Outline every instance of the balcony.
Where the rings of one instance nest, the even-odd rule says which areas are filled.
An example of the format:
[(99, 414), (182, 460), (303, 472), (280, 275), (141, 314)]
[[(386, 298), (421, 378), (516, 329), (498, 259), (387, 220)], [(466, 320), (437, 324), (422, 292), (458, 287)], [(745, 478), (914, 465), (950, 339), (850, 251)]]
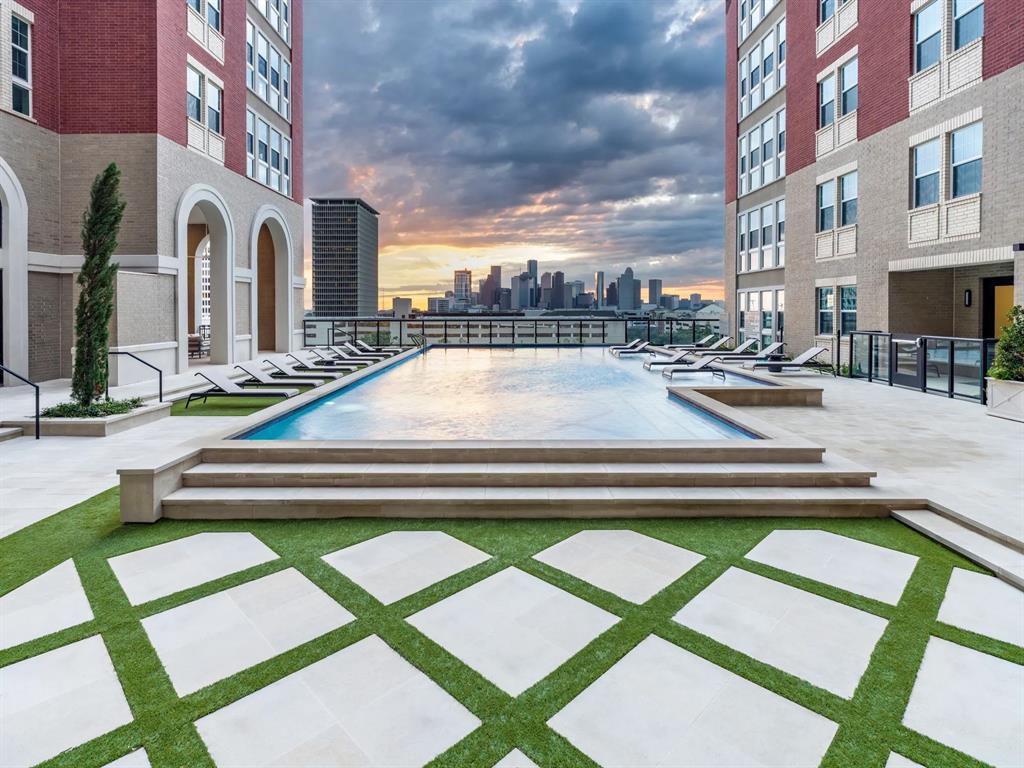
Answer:
[(846, 0), (834, 15), (818, 26), (815, 36), (816, 46), (816, 55), (820, 56), (848, 32), (857, 25), (858, 17), (858, 0)]

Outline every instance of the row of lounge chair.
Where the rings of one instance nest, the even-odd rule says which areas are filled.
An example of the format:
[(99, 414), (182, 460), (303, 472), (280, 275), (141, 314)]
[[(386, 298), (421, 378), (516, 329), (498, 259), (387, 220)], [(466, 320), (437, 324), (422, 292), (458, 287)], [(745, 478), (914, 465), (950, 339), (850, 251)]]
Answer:
[(251, 397), (288, 398), (298, 394), (300, 390), (293, 388), (280, 388), (274, 385), (317, 386), (386, 359), (402, 351), (402, 347), (374, 347), (358, 340), (337, 345), (307, 348), (275, 358), (267, 358), (261, 362), (270, 365), (269, 370), (254, 362), (238, 364), (234, 367), (246, 374), (247, 378), (235, 380), (216, 370), (199, 371), (194, 374), (212, 384), (209, 388), (188, 394), (185, 408), (198, 399), (205, 403), (208, 397)]
[(814, 370), (819, 372), (837, 374), (833, 365), (816, 360), (819, 356), (828, 351), (826, 347), (812, 347), (793, 359), (784, 359), (783, 354), (783, 342), (774, 342), (755, 352), (751, 350), (758, 340), (750, 339), (730, 350), (720, 348), (732, 340), (730, 336), (724, 335), (717, 339), (711, 334), (690, 345), (668, 345), (664, 347), (653, 347), (650, 342), (637, 339), (625, 345), (615, 345), (609, 349), (614, 356), (651, 353), (656, 354), (664, 350), (671, 350), (673, 354), (660, 358), (654, 357), (643, 364), (646, 370), (660, 370), (663, 376), (671, 379), (674, 373), (685, 373), (708, 369), (712, 362), (730, 364), (739, 363), (748, 370), (765, 369), (771, 372), (783, 372), (801, 370)]

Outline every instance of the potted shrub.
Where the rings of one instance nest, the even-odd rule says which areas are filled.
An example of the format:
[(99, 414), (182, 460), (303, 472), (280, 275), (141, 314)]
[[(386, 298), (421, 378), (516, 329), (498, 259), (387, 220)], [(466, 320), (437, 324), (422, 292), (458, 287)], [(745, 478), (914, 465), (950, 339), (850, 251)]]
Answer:
[(989, 415), (1024, 422), (1024, 306), (1018, 305), (1012, 308), (1009, 314), (1009, 321), (1003, 329), (996, 347), (996, 353), (994, 361), (987, 373), (987, 407)]

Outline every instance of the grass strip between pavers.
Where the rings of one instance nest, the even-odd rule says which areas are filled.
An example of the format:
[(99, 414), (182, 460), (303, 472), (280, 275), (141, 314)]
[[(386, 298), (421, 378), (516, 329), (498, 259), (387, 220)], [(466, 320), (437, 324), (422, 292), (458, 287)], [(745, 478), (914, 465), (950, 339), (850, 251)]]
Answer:
[[(96, 618), (91, 622), (0, 652), (1, 667), (101, 632), (135, 718), (133, 722), (46, 762), (52, 768), (100, 766), (144, 746), (154, 768), (213, 765), (194, 726), (195, 720), (375, 633), (483, 721), (481, 726), (430, 763), (437, 767), (491, 766), (515, 747), (544, 768), (595, 764), (545, 723), (651, 633), (838, 723), (838, 731), (821, 765), (832, 768), (884, 766), (890, 750), (934, 768), (985, 765), (904, 727), (901, 722), (929, 636), (936, 635), (1017, 664), (1024, 664), (1023, 649), (937, 622), (936, 617), (953, 567), (981, 570), (963, 558), (891, 519), (767, 519), (506, 520), (368, 519), (260, 521), (163, 521), (150, 525), (121, 525), (118, 520), (118, 494), (116, 488), (0, 540), (0, 594), (5, 593), (73, 556)], [(844, 699), (671, 621), (677, 611), (732, 566), (737, 567), (883, 617), (889, 622), (852, 699)], [(516, 698), (509, 695), (407, 623), (407, 617), (511, 565), (618, 616), (620, 620), (563, 665)], [(295, 568), (357, 617), (352, 623), (179, 699), (140, 623), (142, 618), (287, 568)], [(765, 536), (775, 529), (821, 529), (913, 554), (921, 558), (898, 605), (892, 606), (743, 558)], [(636, 605), (531, 558), (534, 554), (582, 529), (627, 528), (700, 553), (706, 558), (643, 605)], [(386, 607), (322, 560), (320, 556), (393, 530), (441, 530), (492, 555), (490, 559)], [(131, 606), (106, 561), (110, 557), (205, 531), (250, 531), (279, 555), (279, 559), (137, 606)]]

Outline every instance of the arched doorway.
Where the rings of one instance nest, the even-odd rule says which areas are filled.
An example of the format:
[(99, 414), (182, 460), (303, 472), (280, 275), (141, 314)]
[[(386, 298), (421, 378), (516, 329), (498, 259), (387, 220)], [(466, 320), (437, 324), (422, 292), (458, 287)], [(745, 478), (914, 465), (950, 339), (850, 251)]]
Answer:
[[(0, 323), (0, 358), (6, 366), (24, 375), (28, 375), (28, 247), (27, 243), (28, 223), (28, 206), (24, 191), (13, 169), (0, 156)], [(11, 377), (3, 377), (0, 382), (6, 384), (17, 384), (22, 383)]]
[(255, 311), (256, 348), (260, 351), (290, 351), (292, 339), (292, 243), (290, 233), (283, 217), (274, 206), (263, 206), (254, 219), (251, 241), (252, 262), (256, 269), (256, 281), (254, 301)]
[[(233, 362), (235, 339), (234, 302), (234, 227), (225, 202), (215, 190), (204, 185), (197, 185), (187, 190), (179, 202), (177, 214), (176, 251), (179, 267), (178, 295), (184, 299), (178, 301), (178, 348), (179, 371), (183, 371), (193, 364), (213, 363), (218, 364)], [(195, 355), (197, 335), (202, 340), (202, 355)]]

